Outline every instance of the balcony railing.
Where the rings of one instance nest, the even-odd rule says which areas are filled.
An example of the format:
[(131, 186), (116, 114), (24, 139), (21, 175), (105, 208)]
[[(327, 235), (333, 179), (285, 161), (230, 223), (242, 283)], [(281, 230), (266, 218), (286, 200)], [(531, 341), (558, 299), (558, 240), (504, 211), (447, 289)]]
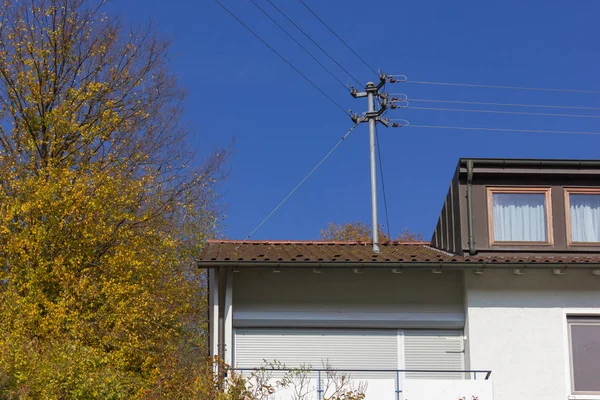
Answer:
[[(352, 369), (320, 368), (310, 368), (300, 367), (298, 368), (233, 368), (232, 370), (242, 375), (260, 376), (275, 380), (280, 379), (287, 374), (302, 374), (305, 379), (314, 382), (314, 389), (318, 400), (322, 400), (325, 394), (325, 381), (334, 375), (338, 377), (342, 375), (354, 382), (367, 382), (370, 388), (372, 383), (392, 380), (395, 388), (393, 394), (390, 390), (385, 398), (392, 398), (394, 392), (396, 400), (402, 400), (403, 382), (413, 379), (424, 379), (456, 381), (461, 380), (490, 380), (492, 370), (455, 370), (433, 369)], [(367, 398), (382, 398), (382, 387), (378, 387), (378, 394), (374, 397), (372, 393), (367, 392)]]

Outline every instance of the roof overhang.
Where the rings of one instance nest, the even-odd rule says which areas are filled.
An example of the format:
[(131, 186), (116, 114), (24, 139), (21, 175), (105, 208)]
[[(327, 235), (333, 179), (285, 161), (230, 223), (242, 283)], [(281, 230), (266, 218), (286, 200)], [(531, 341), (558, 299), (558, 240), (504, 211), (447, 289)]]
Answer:
[(384, 261), (372, 262), (350, 261), (321, 262), (317, 261), (210, 261), (202, 260), (197, 262), (198, 267), (204, 269), (222, 267), (245, 269), (275, 268), (294, 269), (320, 268), (325, 269), (350, 269), (354, 268), (377, 269), (426, 270), (430, 269), (453, 270), (476, 270), (487, 269), (491, 270), (530, 269), (547, 270), (551, 269), (586, 270), (600, 269), (600, 263), (576, 263), (554, 262), (527, 263), (521, 262), (388, 262)]
[(554, 159), (511, 159), (489, 158), (461, 158), (458, 165), (465, 166), (469, 160), (475, 162), (476, 164), (483, 165), (501, 167), (517, 167), (521, 166), (538, 167), (560, 167), (583, 168), (600, 168), (600, 160), (590, 160)]

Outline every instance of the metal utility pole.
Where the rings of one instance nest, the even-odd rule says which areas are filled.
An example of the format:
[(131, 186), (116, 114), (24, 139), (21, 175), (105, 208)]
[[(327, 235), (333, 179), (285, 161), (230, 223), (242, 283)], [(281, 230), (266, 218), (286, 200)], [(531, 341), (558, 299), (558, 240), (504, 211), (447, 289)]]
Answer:
[[(356, 123), (369, 122), (370, 162), (371, 190), (372, 210), (372, 224), (373, 246), (373, 253), (380, 253), (379, 242), (378, 221), (377, 198), (376, 154), (376, 142), (375, 131), (376, 123), (380, 122), (388, 127), (388, 120), (381, 117), (387, 108), (387, 93), (380, 93), (380, 90), (386, 82), (386, 77), (383, 73), (380, 77), (380, 82), (376, 86), (372, 81), (366, 84), (364, 92), (360, 92), (353, 87), (351, 93), (354, 98), (367, 97), (368, 103), (368, 111), (360, 117), (356, 114), (351, 115), (352, 120)], [(375, 112), (375, 100), (376, 96), (380, 101), (381, 107)]]

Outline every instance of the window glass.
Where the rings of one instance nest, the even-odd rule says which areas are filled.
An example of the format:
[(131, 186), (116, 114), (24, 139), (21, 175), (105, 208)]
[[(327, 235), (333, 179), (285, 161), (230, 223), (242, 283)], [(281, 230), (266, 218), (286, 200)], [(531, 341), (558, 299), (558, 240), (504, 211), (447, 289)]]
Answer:
[(600, 242), (600, 194), (569, 193), (571, 235), (571, 242)]
[(530, 242), (547, 242), (547, 217), (545, 201), (546, 197), (544, 193), (500, 193), (496, 192), (492, 194), (493, 202), (492, 206), (493, 216), (493, 241)]
[(570, 328), (571, 354), (571, 371), (573, 392), (580, 393), (591, 393), (596, 394), (600, 393), (600, 319), (581, 320), (571, 320), (569, 324)]

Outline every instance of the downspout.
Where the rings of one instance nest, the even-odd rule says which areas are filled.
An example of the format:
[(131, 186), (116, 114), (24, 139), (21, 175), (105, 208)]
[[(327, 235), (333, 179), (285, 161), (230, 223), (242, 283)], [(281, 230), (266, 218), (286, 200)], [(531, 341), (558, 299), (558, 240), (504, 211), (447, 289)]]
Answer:
[(226, 375), (226, 371), (224, 363), (225, 357), (225, 304), (226, 298), (227, 276), (227, 270), (225, 266), (219, 266), (218, 271), (218, 347), (219, 364), (218, 366), (219, 376), (222, 380)]
[(477, 252), (475, 248), (473, 221), (472, 196), (473, 168), (474, 164), (473, 160), (467, 160), (467, 206), (468, 228), (468, 240), (469, 254), (474, 256)]

